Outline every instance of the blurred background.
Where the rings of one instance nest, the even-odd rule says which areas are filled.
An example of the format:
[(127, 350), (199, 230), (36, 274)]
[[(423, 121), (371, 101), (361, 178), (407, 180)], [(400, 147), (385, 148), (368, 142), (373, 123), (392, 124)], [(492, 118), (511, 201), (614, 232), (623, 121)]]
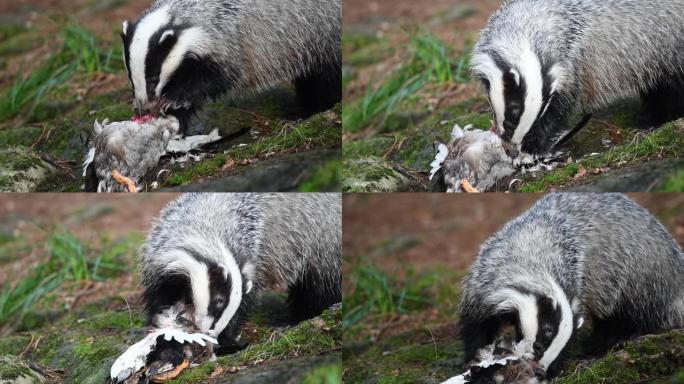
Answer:
[[(477, 254), (482, 243), (510, 220), (529, 209), (543, 194), (502, 194), (472, 195), (394, 194), (344, 195), (343, 239), (344, 251), (344, 381), (350, 383), (438, 383), (462, 372), (464, 361), (456, 333), (457, 313), (461, 281)], [(680, 244), (684, 244), (684, 194), (629, 194), (632, 198), (660, 219)], [(586, 376), (564, 382), (586, 383)], [(683, 366), (675, 361), (674, 369)]]
[[(154, 0), (8, 0), (0, 2), (0, 176), (0, 192), (73, 192), (82, 190), (81, 165), (87, 151), (95, 120), (125, 121), (133, 117), (132, 90), (123, 62), (123, 47), (120, 35), (123, 20), (135, 21)], [(304, 115), (295, 99), (294, 88), (289, 84), (282, 84), (257, 96), (249, 95), (238, 100), (221, 100), (208, 104), (189, 133), (193, 135), (209, 132), (216, 127), (226, 140), (207, 146), (193, 158), (173, 162), (166, 156), (148, 176), (147, 184), (157, 181), (160, 188), (215, 190), (293, 190), (312, 191), (340, 189), (340, 137), (341, 123), (337, 108), (311, 117)]]
[[(464, 126), (471, 124), (478, 129), (488, 129), (491, 125), (492, 113), (484, 90), (470, 75), (470, 53), (488, 19), (502, 5), (500, 0), (427, 0), (421, 1), (399, 0), (344, 0), (343, 35), (343, 69), (344, 103), (342, 112), (343, 128), (344, 179), (343, 190), (347, 192), (403, 192), (428, 190), (429, 165), (435, 157), (437, 143), (448, 142), (454, 124)], [(682, 191), (684, 184), (684, 139), (684, 120), (653, 128), (646, 119), (638, 100), (628, 100), (595, 113), (587, 126), (573, 138), (568, 164), (551, 171), (541, 171), (520, 175), (521, 182), (513, 187), (514, 191), (543, 192), (566, 188), (580, 188), (593, 191)], [(503, 184), (499, 191), (508, 191), (509, 187)]]
[[(112, 363), (127, 347), (142, 339), (146, 333), (138, 277), (138, 250), (162, 207), (179, 195), (163, 193), (132, 195), (90, 194), (0, 194), (0, 382), (12, 382), (23, 374), (28, 383), (104, 383)], [(244, 328), (242, 338), (252, 344), (242, 351), (186, 371), (173, 383), (204, 383), (209, 382), (263, 384), (286, 378), (294, 383), (323, 384), (339, 384), (341, 372), (339, 349), (341, 344), (341, 309), (329, 310), (321, 317), (295, 325), (278, 324), (274, 319), (284, 308), (284, 294), (265, 294), (264, 301)]]

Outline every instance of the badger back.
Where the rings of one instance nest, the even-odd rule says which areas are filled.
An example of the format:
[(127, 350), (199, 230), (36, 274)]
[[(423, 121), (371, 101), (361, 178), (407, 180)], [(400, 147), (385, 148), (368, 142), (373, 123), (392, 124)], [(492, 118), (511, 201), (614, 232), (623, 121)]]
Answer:
[(285, 194), (270, 194), (263, 204), (264, 209), (268, 212), (264, 221), (264, 236), (261, 243), (259, 259), (265, 276), (262, 280), (277, 285), (286, 286), (305, 279), (304, 273), (315, 273), (320, 280), (332, 286), (326, 288), (332, 291), (338, 291), (341, 283), (341, 274), (342, 200), (339, 193), (296, 194), (287, 193)]

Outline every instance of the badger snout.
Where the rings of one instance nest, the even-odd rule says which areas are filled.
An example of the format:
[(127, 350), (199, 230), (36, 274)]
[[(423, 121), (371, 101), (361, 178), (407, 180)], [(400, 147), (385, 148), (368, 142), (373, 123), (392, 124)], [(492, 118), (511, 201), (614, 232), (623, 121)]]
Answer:
[(512, 158), (512, 159), (516, 159), (520, 154), (520, 150), (517, 145), (506, 142), (504, 142), (503, 145), (504, 150), (508, 156)]

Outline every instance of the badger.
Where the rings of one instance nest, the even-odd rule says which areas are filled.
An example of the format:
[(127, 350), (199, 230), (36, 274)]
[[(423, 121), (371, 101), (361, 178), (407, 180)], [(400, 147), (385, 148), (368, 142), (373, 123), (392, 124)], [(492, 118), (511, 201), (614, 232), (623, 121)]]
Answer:
[(471, 67), (474, 77), (479, 79), (486, 89), (494, 116), (493, 130), (504, 139), (509, 155), (516, 158), (522, 153), (530, 155), (543, 155), (568, 139), (588, 122), (592, 111), (620, 100), (640, 97), (656, 125), (684, 115), (684, 57), (681, 53), (684, 46), (684, 3), (680, 0), (513, 0), (505, 3), (491, 18), (483, 30), (472, 54)]
[(180, 118), (184, 132), (190, 118), (205, 102), (225, 94), (238, 95), (257, 92), (282, 81), (293, 81), (302, 104), (312, 113), (326, 109), (341, 100), (341, 0), (158, 0), (134, 22), (124, 21), (122, 35), (125, 65), (135, 98), (134, 105), (138, 116), (170, 114)]
[(174, 322), (180, 312), (202, 332), (219, 340), (218, 354), (234, 353), (247, 345), (240, 340), (240, 332), (261, 292), (267, 289), (287, 289), (289, 306), (294, 322), (316, 316), (333, 304), (341, 302), (341, 195), (336, 193), (304, 194), (201, 193), (184, 195), (164, 208), (141, 249), (140, 273), (147, 321), (152, 326), (159, 328)]
[(492, 343), (503, 329), (512, 325), (515, 329), (516, 340), (528, 346), (526, 353), (538, 362), (537, 378), (556, 376), (562, 368), (562, 355), (585, 320), (590, 320), (596, 347), (607, 347), (636, 335), (684, 326), (684, 254), (677, 243), (660, 222), (646, 210), (621, 194), (558, 193), (545, 196), (525, 213), (511, 221), (485, 242), (463, 283), (463, 294), (459, 310), (460, 314), (459, 331), (468, 361), (477, 355), (479, 350)]

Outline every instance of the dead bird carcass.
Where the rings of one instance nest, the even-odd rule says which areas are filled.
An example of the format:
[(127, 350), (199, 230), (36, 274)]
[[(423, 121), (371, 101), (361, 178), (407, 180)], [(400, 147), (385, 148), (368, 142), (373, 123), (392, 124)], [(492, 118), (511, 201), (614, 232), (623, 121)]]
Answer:
[(216, 129), (208, 135), (192, 136), (181, 138), (179, 121), (173, 115), (154, 119), (116, 122), (110, 123), (106, 120), (101, 124), (96, 121), (94, 125), (94, 134), (93, 145), (89, 150), (83, 165), (83, 175), (85, 179), (85, 190), (89, 192), (136, 192), (140, 189), (138, 185), (144, 176), (158, 164), (161, 157), (168, 153), (186, 153), (208, 143), (214, 142), (221, 139)]
[(129, 347), (111, 366), (109, 383), (118, 383), (133, 384), (153, 382), (160, 383), (176, 378), (186, 369), (216, 358), (212, 347), (219, 342), (207, 334), (201, 333), (182, 306), (175, 306), (167, 311), (168, 317), (162, 327), (151, 329), (145, 338)]
[(506, 152), (503, 141), (492, 131), (484, 131), (473, 129), (471, 124), (464, 128), (455, 125), (452, 131), (450, 144), (439, 144), (435, 160), (431, 163), (430, 188), (431, 192), (463, 192), (470, 193), (496, 191), (503, 185), (510, 189), (513, 183), (521, 180), (512, 178), (516, 173), (523, 174), (544, 170), (549, 171), (568, 160), (567, 154), (561, 151), (546, 154), (542, 156), (532, 155), (523, 155), (514, 160)]
[(533, 355), (525, 352), (528, 348), (525, 341), (515, 342), (513, 338), (501, 338), (494, 343), (479, 350), (475, 359), (469, 362), (467, 371), (462, 374), (449, 379), (441, 384), (457, 384), (472, 383), (487, 384), (491, 383), (502, 384), (536, 384), (540, 382), (535, 375), (540, 368)]
[(494, 132), (487, 131), (471, 130), (473, 126), (469, 125), (463, 129), (455, 124), (451, 136), (451, 140), (448, 145), (440, 144), (438, 153), (433, 163), (430, 177), (432, 191), (451, 192), (482, 192), (491, 190), (495, 188), (499, 180), (514, 174), (515, 170), (512, 159), (506, 154), (501, 140)]

